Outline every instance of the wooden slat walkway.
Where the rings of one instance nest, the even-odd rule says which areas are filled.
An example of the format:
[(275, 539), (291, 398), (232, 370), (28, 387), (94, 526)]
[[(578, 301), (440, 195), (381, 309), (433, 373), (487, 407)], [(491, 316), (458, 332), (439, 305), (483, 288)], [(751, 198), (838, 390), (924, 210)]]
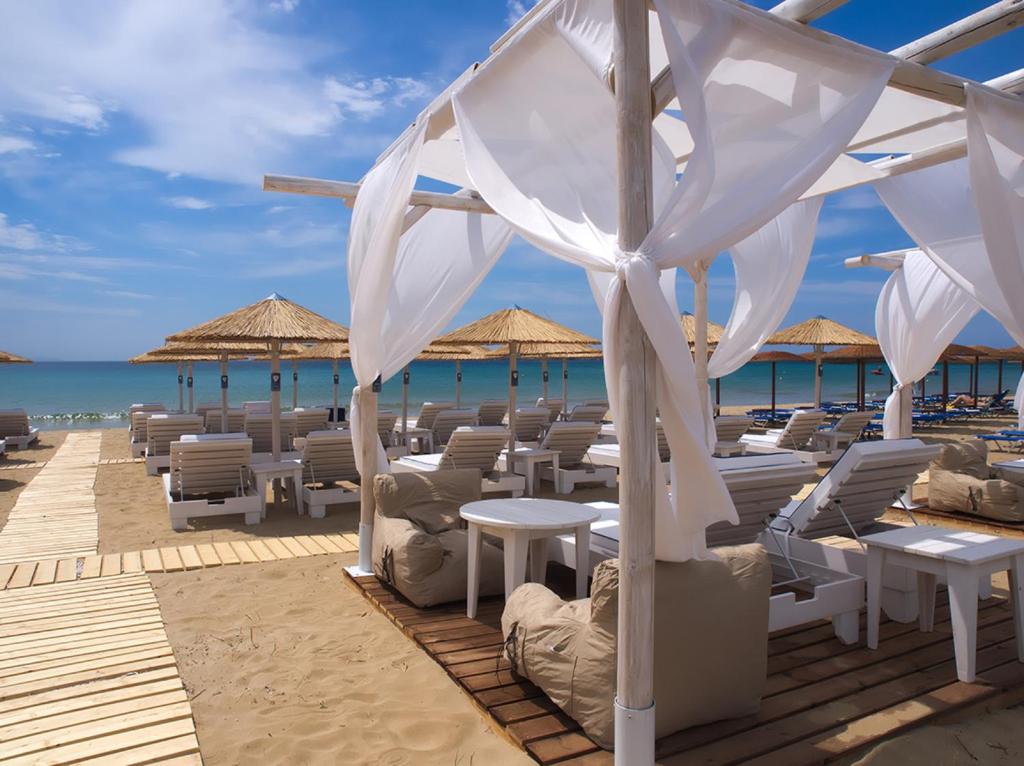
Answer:
[(85, 579), (100, 578), (140, 572), (173, 572), (227, 565), (342, 553), (352, 553), (358, 551), (358, 536), (352, 533), (342, 533), (185, 545), (120, 553), (100, 554), (34, 561), (0, 563), (0, 591)]
[[(1024, 664), (1017, 661), (1011, 610), (1006, 602), (995, 599), (980, 604), (978, 646), (979, 682), (967, 685), (956, 680), (948, 606), (942, 592), (937, 609), (935, 633), (920, 633), (916, 624), (882, 623), (879, 650), (865, 648), (863, 613), (860, 644), (848, 647), (835, 640), (830, 623), (822, 622), (772, 634), (769, 641), (769, 679), (759, 714), (691, 729), (659, 740), (657, 751), (660, 765), (757, 763), (766, 766), (796, 766), (826, 762), (854, 753), (905, 731), (975, 707), (1012, 705), (1024, 700)], [(357, 588), (450, 674), (465, 692), (540, 764), (612, 765), (612, 755), (600, 749), (533, 684), (516, 675), (503, 655), (500, 622), (503, 599), (482, 600), (477, 619), (466, 619), (464, 603), (419, 610), (373, 577), (350, 578)], [(563, 593), (571, 591), (571, 570), (551, 565), (548, 583)]]
[(0, 564), (92, 554), (96, 553), (98, 541), (98, 518), (95, 505), (94, 487), (102, 433), (83, 431), (70, 433), (55, 454), (21, 492), (0, 535)]
[(123, 764), (202, 764), (191, 708), (166, 636), (154, 591), (144, 573), (96, 580), (54, 584), (25, 591), (0, 593), (0, 763), (10, 766), (78, 763), (83, 761)]

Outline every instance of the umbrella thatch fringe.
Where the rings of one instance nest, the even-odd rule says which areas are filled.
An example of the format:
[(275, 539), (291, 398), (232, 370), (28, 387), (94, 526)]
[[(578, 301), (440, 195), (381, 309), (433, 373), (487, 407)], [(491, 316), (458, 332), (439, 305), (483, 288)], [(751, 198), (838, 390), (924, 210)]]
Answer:
[(168, 341), (193, 341), (264, 342), (275, 340), (285, 342), (348, 341), (347, 328), (278, 295), (274, 294), (264, 300), (167, 337)]

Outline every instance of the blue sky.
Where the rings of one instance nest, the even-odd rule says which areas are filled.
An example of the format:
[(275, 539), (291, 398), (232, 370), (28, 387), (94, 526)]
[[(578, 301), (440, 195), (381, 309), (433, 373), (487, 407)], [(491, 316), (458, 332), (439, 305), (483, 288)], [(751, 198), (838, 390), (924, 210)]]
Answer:
[[(66, 2), (0, 3), (0, 302), (5, 308), (0, 347), (38, 359), (122, 359), (160, 344), (165, 335), (277, 292), (345, 323), (348, 309), (344, 254), (350, 211), (336, 201), (265, 193), (259, 190), (264, 172), (356, 180), (431, 97), (486, 51), (527, 3), (503, 0), (408, 2), (317, 0), (198, 0)], [(826, 200), (810, 267), (787, 324), (821, 313), (872, 334), (874, 300), (885, 275), (871, 270), (845, 271), (843, 257), (912, 244), (869, 190), (855, 190)], [(516, 242), (456, 319), (458, 324), (515, 302), (597, 336), (600, 322), (581, 271)], [(887, 51), (989, 4), (992, 0), (854, 0), (816, 25)], [(1021, 66), (1021, 30), (941, 62), (940, 68), (976, 79), (988, 79)], [(729, 259), (719, 259), (711, 274), (711, 318), (725, 322), (733, 296)], [(1010, 338), (985, 315), (974, 320), (960, 340), (1006, 346)], [(693, 302), (681, 286), (681, 308)]]

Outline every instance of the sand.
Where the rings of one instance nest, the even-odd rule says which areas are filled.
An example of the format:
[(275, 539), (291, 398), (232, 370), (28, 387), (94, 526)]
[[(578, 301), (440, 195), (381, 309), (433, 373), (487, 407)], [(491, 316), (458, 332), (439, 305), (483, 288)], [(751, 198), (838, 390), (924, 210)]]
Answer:
[(152, 576), (169, 637), (192, 703), (204, 763), (209, 765), (248, 763), (331, 764), (416, 764), (475, 765), (533, 763), (525, 754), (490, 728), (488, 722), (444, 672), (345, 581), (339, 567), (355, 561), (354, 553)]
[(8, 515), (15, 504), (18, 496), (27, 483), (39, 472), (40, 468), (5, 468), (9, 466), (26, 465), (49, 460), (63, 442), (67, 434), (67, 431), (41, 431), (38, 441), (26, 449), (8, 449), (6, 458), (0, 464), (6, 467), (0, 471), (0, 526), (6, 523)]

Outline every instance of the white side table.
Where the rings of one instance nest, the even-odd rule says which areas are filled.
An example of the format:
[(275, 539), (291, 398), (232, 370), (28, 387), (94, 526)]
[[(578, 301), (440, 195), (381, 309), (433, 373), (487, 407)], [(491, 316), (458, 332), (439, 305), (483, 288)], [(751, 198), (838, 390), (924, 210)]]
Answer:
[(948, 586), (958, 680), (969, 683), (974, 681), (976, 673), (977, 613), (979, 593), (979, 579), (1001, 571), (1008, 571), (1014, 614), (1018, 659), (1024, 661), (1024, 541), (967, 531), (928, 526), (913, 526), (860, 537), (867, 548), (867, 586), (868, 646), (874, 650), (878, 645), (882, 576), (885, 565), (899, 566), (917, 572), (920, 610), (920, 629), (926, 632), (933, 631), (936, 578), (944, 575)]
[(281, 460), (255, 463), (250, 466), (253, 473), (260, 501), (261, 518), (266, 518), (266, 489), (268, 481), (276, 479), (291, 480), (297, 513), (302, 516), (303, 510), (302, 487), (302, 478), (303, 470), (301, 460)]
[(507, 470), (517, 474), (516, 465), (523, 464), (526, 481), (525, 495), (532, 496), (539, 483), (539, 477), (536, 469), (539, 464), (551, 463), (556, 476), (559, 468), (559, 452), (555, 450), (521, 447), (517, 447), (514, 453), (510, 453), (506, 450), (503, 454), (506, 461)]
[[(434, 452), (433, 430), (426, 428), (421, 428), (414, 426), (407, 426), (404, 436), (404, 444), (400, 444), (411, 451), (410, 442), (416, 440), (420, 454), (429, 454)], [(399, 442), (403, 442), (403, 433), (401, 427), (401, 423), (397, 423), (395, 428), (396, 438)]]
[(472, 618), (476, 615), (479, 590), (479, 566), (481, 551), (481, 533), (486, 532), (502, 538), (504, 542), (504, 564), (505, 598), (507, 599), (514, 589), (525, 582), (527, 555), (529, 549), (531, 560), (531, 580), (543, 583), (547, 559), (546, 551), (548, 538), (573, 531), (576, 537), (576, 590), (578, 599), (586, 597), (590, 555), (589, 550), (590, 524), (600, 517), (599, 512), (582, 504), (566, 501), (529, 498), (478, 500), (461, 507), (460, 515), (468, 525), (467, 617)]
[(991, 468), (997, 477), (1018, 484), (1024, 483), (1024, 459), (1019, 459), (1015, 460), (999, 462), (991, 464)]

